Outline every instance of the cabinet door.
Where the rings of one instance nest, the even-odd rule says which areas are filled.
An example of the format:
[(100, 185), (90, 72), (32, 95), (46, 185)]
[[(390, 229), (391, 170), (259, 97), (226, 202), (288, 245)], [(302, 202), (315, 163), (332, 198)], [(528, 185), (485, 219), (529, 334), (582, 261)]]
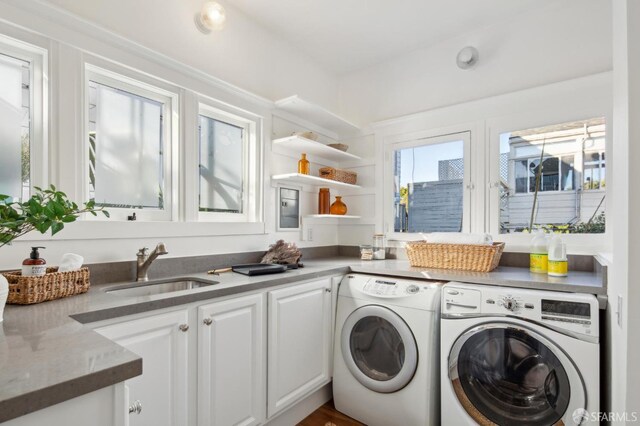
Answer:
[(262, 294), (257, 294), (214, 303), (199, 307), (198, 312), (199, 327), (198, 340), (198, 426), (209, 426), (254, 425), (260, 423), (265, 419), (266, 391), (264, 337), (265, 322), (264, 313), (264, 298)]
[(135, 408), (138, 401), (142, 407), (139, 413), (134, 412), (129, 415), (129, 424), (133, 426), (188, 425), (187, 387), (188, 375), (188, 311), (184, 309), (119, 323), (95, 329), (97, 332), (121, 345), (143, 358), (143, 375), (125, 381), (128, 388), (130, 406)]
[(269, 317), (268, 330), (268, 416), (271, 417), (321, 386), (329, 382), (332, 339), (331, 332), (331, 279), (328, 278), (270, 292), (268, 298)]

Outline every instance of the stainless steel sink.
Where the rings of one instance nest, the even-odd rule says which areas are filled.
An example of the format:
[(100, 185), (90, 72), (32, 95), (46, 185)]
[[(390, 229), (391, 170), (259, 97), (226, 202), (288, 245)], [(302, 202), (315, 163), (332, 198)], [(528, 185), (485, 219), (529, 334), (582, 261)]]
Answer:
[(104, 290), (108, 293), (116, 295), (131, 297), (149, 296), (173, 292), (194, 289), (218, 284), (218, 282), (206, 281), (202, 281), (195, 278), (178, 278), (167, 280), (159, 280), (144, 282), (138, 282), (115, 287)]

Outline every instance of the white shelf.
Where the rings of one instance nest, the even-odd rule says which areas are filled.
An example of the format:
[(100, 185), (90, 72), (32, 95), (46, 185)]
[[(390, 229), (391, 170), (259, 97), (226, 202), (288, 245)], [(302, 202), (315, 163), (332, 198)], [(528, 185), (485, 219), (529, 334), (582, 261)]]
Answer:
[(324, 187), (335, 188), (345, 188), (360, 189), (360, 185), (354, 185), (313, 176), (309, 175), (294, 173), (275, 175), (271, 177), (272, 181), (280, 181)]
[(343, 161), (361, 160), (361, 158), (353, 154), (336, 149), (322, 143), (299, 136), (288, 136), (290, 137), (280, 138), (272, 141), (273, 146), (299, 154), (304, 152), (308, 155), (313, 155), (325, 159), (338, 162)]
[(359, 132), (359, 127), (322, 107), (302, 99), (296, 95), (276, 101), (275, 105), (277, 109), (287, 112), (316, 125), (334, 132), (342, 138), (354, 136)]
[(325, 219), (360, 219), (361, 217), (362, 216), (347, 215), (343, 215), (323, 214), (315, 214), (311, 215), (305, 215), (304, 218)]

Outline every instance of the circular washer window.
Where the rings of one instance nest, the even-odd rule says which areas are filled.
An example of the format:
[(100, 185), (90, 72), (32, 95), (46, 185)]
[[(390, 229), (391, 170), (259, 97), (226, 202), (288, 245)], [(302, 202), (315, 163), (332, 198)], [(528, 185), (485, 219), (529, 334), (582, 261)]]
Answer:
[(417, 367), (418, 355), (415, 339), (407, 324), (396, 313), (389, 309), (378, 305), (368, 305), (355, 310), (346, 320), (342, 330), (341, 341), (343, 358), (351, 374), (362, 384), (369, 389), (383, 393), (389, 393), (397, 391), (406, 386), (411, 380)]
[(573, 413), (575, 409), (584, 407), (584, 396), (582, 380), (574, 366), (553, 343), (534, 331), (506, 324), (496, 323), (477, 327), (462, 335), (453, 346), (449, 359), (449, 375), (455, 393), (462, 405), (474, 420), (480, 424), (521, 425), (561, 424), (567, 413)]

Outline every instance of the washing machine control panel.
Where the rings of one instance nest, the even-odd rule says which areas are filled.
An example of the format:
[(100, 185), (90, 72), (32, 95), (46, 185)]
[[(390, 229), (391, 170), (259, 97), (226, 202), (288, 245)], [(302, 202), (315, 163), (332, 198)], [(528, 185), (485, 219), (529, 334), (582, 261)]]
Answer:
[(455, 317), (476, 316), (516, 317), (547, 325), (553, 328), (569, 330), (573, 332), (590, 336), (598, 336), (598, 320), (599, 312), (598, 301), (593, 295), (583, 294), (568, 294), (543, 290), (521, 289), (451, 283), (444, 286), (442, 293), (442, 313), (444, 317), (448, 316)]
[(522, 307), (523, 303), (516, 298), (512, 296), (505, 296), (500, 299), (499, 300), (498, 305), (511, 312), (516, 312)]

